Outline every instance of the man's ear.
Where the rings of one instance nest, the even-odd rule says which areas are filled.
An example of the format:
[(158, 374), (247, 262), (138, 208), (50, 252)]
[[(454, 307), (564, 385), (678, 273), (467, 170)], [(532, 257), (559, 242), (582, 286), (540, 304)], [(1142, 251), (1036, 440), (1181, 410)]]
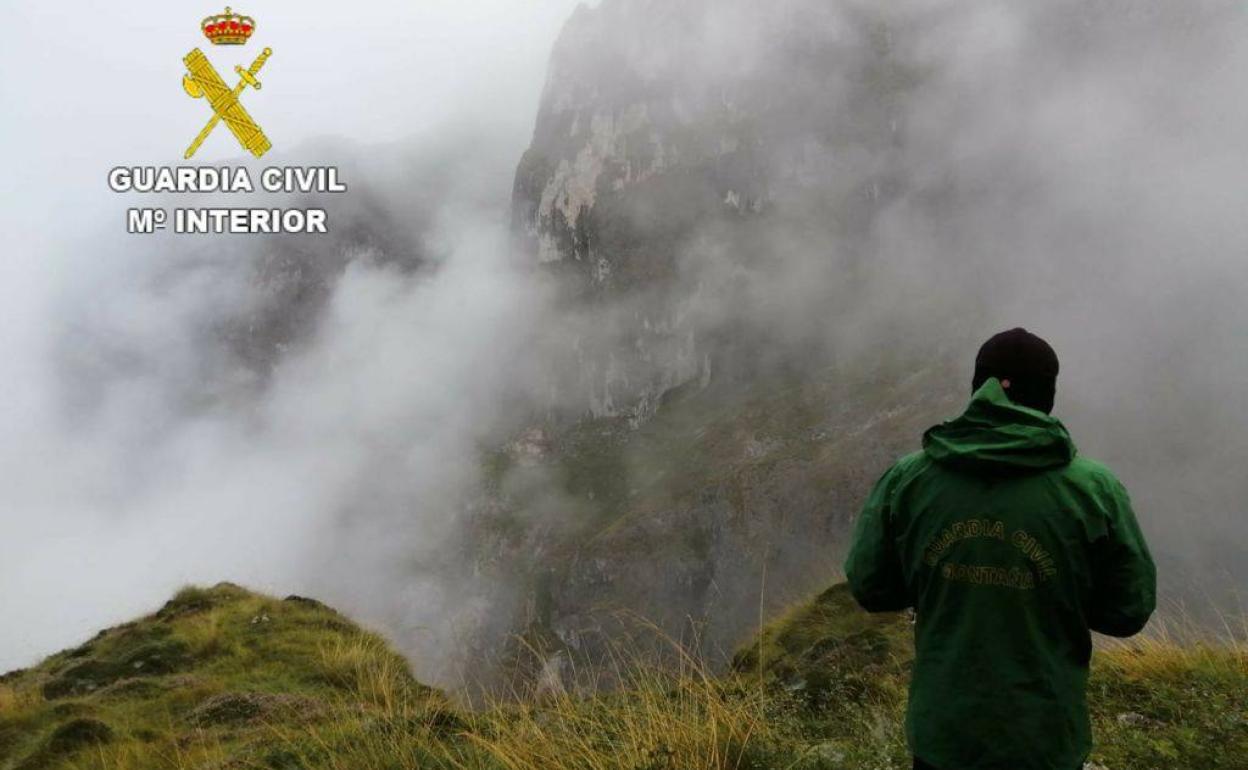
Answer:
[(1001, 379), (1000, 382), (1002, 388), (1008, 390), (1011, 384), (1010, 379)]

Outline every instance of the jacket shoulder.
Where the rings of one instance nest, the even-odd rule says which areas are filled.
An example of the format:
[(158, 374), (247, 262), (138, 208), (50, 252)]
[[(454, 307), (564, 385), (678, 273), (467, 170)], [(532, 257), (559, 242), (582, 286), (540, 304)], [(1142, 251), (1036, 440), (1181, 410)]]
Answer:
[(1114, 473), (1105, 465), (1093, 459), (1081, 455), (1075, 457), (1063, 471), (1063, 476), (1070, 482), (1090, 491), (1110, 492), (1115, 494), (1125, 492), (1123, 486)]
[(902, 457), (895, 462), (885, 474), (881, 481), (885, 482), (895, 489), (912, 481), (926, 473), (937, 465), (924, 450), (918, 450)]
[(933, 463), (923, 452), (919, 451), (904, 456), (894, 462), (875, 482), (868, 497), (867, 505), (880, 504), (893, 499), (905, 487), (909, 486), (913, 481), (924, 473)]

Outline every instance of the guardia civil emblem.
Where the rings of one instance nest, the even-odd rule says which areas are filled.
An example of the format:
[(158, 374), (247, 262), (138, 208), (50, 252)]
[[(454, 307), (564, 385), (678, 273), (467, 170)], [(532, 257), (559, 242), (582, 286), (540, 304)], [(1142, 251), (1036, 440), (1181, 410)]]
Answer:
[[(247, 85), (258, 91), (262, 85), (255, 77), (273, 52), (266, 46), (246, 70), (239, 64), (233, 68), (240, 79), (232, 90), (199, 48), (194, 49), (183, 58), (187, 72), (182, 79), (183, 88), (190, 97), (204, 99), (212, 111), (212, 116), (184, 153), (184, 158), (190, 159), (220, 122), (224, 122), (227, 128), (245, 149), (257, 157), (263, 156), (271, 147), (271, 143), (260, 127), (241, 104), (240, 97)], [(227, 6), (224, 13), (207, 17), (201, 23), (202, 33), (215, 46), (241, 46), (246, 44), (256, 29), (256, 24), (253, 18), (232, 12)]]

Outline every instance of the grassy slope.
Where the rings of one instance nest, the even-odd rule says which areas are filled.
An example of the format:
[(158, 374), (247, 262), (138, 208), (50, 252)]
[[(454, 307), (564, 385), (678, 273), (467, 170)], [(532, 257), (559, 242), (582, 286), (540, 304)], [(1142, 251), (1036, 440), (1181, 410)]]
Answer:
[(52, 656), (32, 669), (8, 673), (0, 681), (0, 768), (91, 767), (223, 767), (225, 758), (235, 758), (240, 766), (280, 767), (289, 752), (283, 741), (274, 740), (273, 726), (294, 729), (333, 722), (348, 703), (354, 720), (404, 704), (437, 711), (439, 695), (411, 679), (405, 662), (374, 635), (366, 633), (334, 611), (312, 600), (293, 597), (283, 600), (257, 595), (227, 583), (208, 589), (186, 588), (153, 615), (102, 632), (84, 645)]
[[(639, 665), (621, 665), (627, 688), (612, 694), (584, 697), (554, 694), (537, 701), (501, 703), (472, 713), (450, 705), (440, 694), (413, 682), (403, 662), (378, 639), (322, 605), (306, 600), (268, 598), (225, 584), (209, 589), (186, 589), (153, 616), (103, 632), (84, 646), (57, 654), (32, 669), (6, 675), (0, 683), (0, 768), (438, 768), (682, 770), (686, 768), (902, 768), (906, 759), (899, 726), (911, 649), (904, 617), (864, 615), (854, 607), (840, 585), (772, 623), (735, 661), (735, 672), (716, 678), (689, 658), (677, 671), (658, 672)], [(1098, 652), (1091, 690), (1099, 745), (1094, 760), (1112, 770), (1242, 768), (1248, 766), (1248, 656), (1240, 647), (1188, 647), (1152, 642)]]
[[(1091, 762), (1113, 770), (1248, 769), (1248, 649), (1237, 643), (1179, 643), (1152, 637), (1104, 646), (1095, 653), (1089, 694), (1096, 743)], [(804, 735), (826, 739), (825, 749), (853, 768), (871, 766), (872, 758), (884, 754), (901, 763), (904, 752), (900, 726), (903, 718), (906, 686), (913, 647), (907, 618), (897, 615), (869, 615), (856, 607), (844, 583), (837, 585), (768, 626), (755, 644), (740, 651), (733, 667), (793, 695)]]

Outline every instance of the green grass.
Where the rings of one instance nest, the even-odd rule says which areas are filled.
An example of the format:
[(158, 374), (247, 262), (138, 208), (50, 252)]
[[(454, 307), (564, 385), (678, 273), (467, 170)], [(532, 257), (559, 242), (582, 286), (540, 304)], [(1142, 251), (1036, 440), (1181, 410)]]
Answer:
[[(37, 666), (0, 677), (0, 769), (195, 768), (213, 769), (283, 768), (492, 770), (737, 770), (772, 768), (851, 770), (908, 766), (901, 728), (912, 649), (908, 617), (867, 614), (857, 609), (841, 584), (777, 618), (735, 656), (731, 670), (718, 675), (678, 649), (665, 670), (619, 655), (612, 678), (621, 686), (598, 695), (554, 692), (467, 708), (412, 679), (405, 662), (382, 641), (318, 602), (295, 598), (278, 600), (223, 583), (211, 589), (186, 588), (155, 614), (103, 632), (82, 646), (53, 655)], [(1097, 650), (1090, 690), (1097, 744), (1093, 761), (1110, 770), (1244, 770), (1248, 756), (1248, 652), (1237, 642), (1178, 641), (1156, 637)]]
[[(758, 639), (741, 650), (732, 663), (740, 676), (752, 676), (773, 691), (787, 693), (791, 703), (786, 721), (797, 740), (821, 741), (824, 751), (841, 759), (827, 767), (864, 768), (884, 760), (903, 767), (906, 755), (902, 730), (909, 669), (914, 653), (908, 616), (892, 614), (870, 615), (856, 607), (845, 584), (837, 584), (809, 603), (800, 605), (764, 629)], [(1105, 641), (1094, 654), (1089, 690), (1095, 740), (1091, 762), (1111, 770), (1195, 770), (1248, 768), (1248, 648), (1238, 639), (1211, 640), (1196, 634), (1154, 634), (1123, 642)]]
[(417, 683), (408, 672), (406, 662), (374, 635), (366, 633), (334, 611), (314, 601), (293, 597), (283, 600), (258, 595), (226, 583), (209, 589), (185, 588), (153, 615), (102, 632), (82, 646), (53, 655), (33, 669), (6, 674), (0, 682), (0, 768), (205, 766), (224, 756), (242, 755), (269, 744), (273, 725), (312, 724), (334, 718), (347, 703), (360, 714), (391, 709), (401, 702), (431, 708), (440, 702), (440, 694)]

